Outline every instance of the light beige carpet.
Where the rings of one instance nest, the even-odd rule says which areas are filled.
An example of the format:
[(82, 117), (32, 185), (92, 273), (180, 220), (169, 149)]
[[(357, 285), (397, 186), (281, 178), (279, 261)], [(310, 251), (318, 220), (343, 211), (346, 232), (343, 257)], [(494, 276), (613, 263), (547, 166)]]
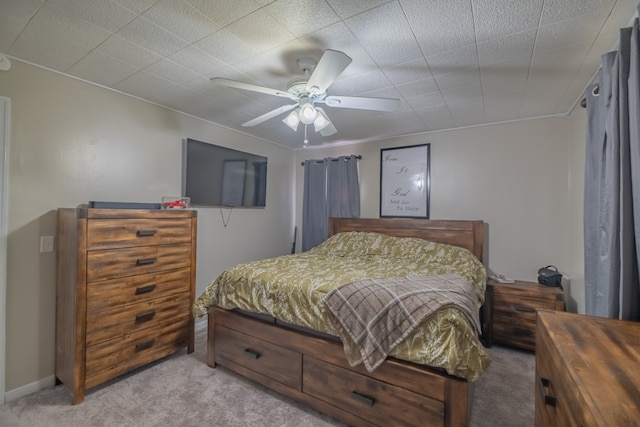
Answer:
[[(181, 426), (268, 426), (315, 427), (343, 425), (302, 405), (240, 377), (224, 368), (211, 369), (205, 364), (206, 330), (196, 332), (196, 351), (190, 355), (183, 351), (162, 361), (141, 369), (89, 391), (83, 403), (75, 406), (70, 405), (70, 394), (65, 386), (52, 387), (0, 406), (0, 426), (9, 427), (162, 426), (166, 427)], [(494, 346), (490, 351), (493, 361), (485, 375), (476, 382), (471, 419), (471, 427), (534, 426), (534, 357), (531, 353)]]

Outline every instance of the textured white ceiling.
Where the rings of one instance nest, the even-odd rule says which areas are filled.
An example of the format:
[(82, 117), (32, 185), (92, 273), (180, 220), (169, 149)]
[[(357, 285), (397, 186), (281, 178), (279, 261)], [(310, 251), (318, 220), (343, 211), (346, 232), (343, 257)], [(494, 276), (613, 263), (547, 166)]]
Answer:
[(222, 77), (284, 90), (291, 78), (302, 75), (295, 61), (302, 56), (319, 59), (325, 49), (340, 50), (354, 60), (328, 90), (328, 95), (340, 95), (400, 98), (401, 110), (389, 113), (326, 107), (326, 111), (339, 132), (327, 138), (308, 130), (311, 146), (371, 140), (416, 133), (567, 113), (573, 108), (598, 69), (601, 55), (616, 46), (619, 28), (627, 26), (634, 15), (638, 0), (156, 0), (0, 0), (0, 53), (124, 92), (285, 146), (302, 148), (303, 127), (294, 132), (281, 122), (284, 114), (254, 127), (241, 127), (243, 123), (291, 101), (280, 97), (212, 85), (210, 77)]

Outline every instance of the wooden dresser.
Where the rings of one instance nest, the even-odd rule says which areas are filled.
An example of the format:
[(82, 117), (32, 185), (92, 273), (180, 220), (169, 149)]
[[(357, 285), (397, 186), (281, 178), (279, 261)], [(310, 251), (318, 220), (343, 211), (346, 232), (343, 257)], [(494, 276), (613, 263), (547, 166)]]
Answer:
[(637, 426), (640, 422), (640, 323), (600, 318), (569, 313), (540, 310), (537, 317), (535, 418), (537, 427), (560, 426), (583, 426), (596, 427)]
[(72, 390), (72, 404), (83, 402), (86, 390), (129, 371), (164, 357), (186, 347), (189, 353), (194, 350), (194, 321), (191, 311), (195, 290), (197, 210), (161, 210), (65, 208), (58, 210), (57, 284), (56, 295), (56, 350), (55, 373), (58, 380)]
[(564, 294), (561, 288), (542, 285), (533, 282), (519, 281), (512, 283), (500, 283), (490, 280), (487, 285), (486, 298), (484, 309), (484, 334), (485, 345), (490, 346), (494, 342), (517, 347), (531, 351), (535, 350), (536, 314), (537, 309), (564, 310)]

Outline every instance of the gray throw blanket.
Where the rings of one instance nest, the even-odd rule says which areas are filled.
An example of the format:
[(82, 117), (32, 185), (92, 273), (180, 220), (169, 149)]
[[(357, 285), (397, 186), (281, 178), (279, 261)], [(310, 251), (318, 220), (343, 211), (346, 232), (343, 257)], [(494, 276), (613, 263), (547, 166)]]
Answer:
[(461, 311), (479, 333), (480, 329), (478, 315), (479, 308), (476, 295), (471, 284), (458, 274), (447, 274), (445, 275), (413, 275), (401, 277), (370, 279), (350, 283), (332, 289), (323, 299), (324, 303), (343, 343), (347, 359), (352, 367), (364, 362), (367, 371), (371, 372), (383, 362), (391, 351), (417, 328), (423, 320), (445, 307), (454, 307)]

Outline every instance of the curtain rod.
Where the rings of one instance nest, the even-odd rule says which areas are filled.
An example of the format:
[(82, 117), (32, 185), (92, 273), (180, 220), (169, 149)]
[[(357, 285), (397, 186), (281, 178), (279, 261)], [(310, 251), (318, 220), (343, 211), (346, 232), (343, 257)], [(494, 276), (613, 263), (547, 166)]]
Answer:
[[(361, 155), (356, 155), (355, 158), (359, 160), (363, 158), (362, 157)], [(304, 166), (305, 162), (301, 162), (301, 166)], [(337, 158), (335, 159), (331, 159), (334, 160), (338, 160)]]

